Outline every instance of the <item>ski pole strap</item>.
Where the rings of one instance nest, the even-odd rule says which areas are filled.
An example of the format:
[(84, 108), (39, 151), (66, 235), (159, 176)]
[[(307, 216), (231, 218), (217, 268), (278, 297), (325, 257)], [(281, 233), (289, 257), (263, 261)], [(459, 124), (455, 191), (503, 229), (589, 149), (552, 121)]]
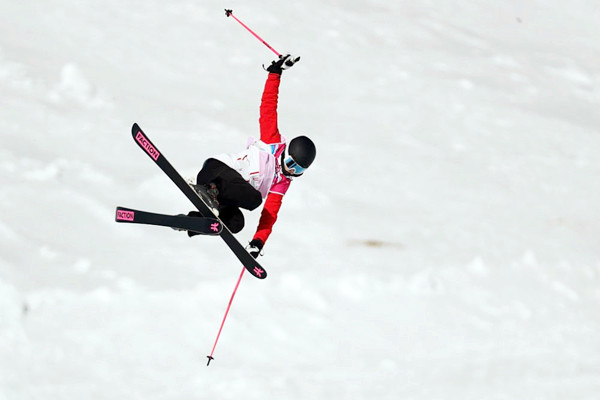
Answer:
[(228, 17), (232, 16), (232, 17), (261, 42), (278, 56), (282, 55), (278, 52), (265, 41), (235, 16), (232, 9), (225, 9), (225, 15)]

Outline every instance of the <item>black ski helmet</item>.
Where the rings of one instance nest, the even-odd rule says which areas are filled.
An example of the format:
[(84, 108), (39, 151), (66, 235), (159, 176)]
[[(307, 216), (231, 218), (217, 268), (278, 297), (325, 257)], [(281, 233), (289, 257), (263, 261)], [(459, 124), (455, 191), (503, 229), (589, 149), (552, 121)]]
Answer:
[(284, 166), (284, 171), (293, 176), (300, 176), (304, 171), (307, 168), (312, 164), (316, 156), (316, 148), (312, 140), (305, 136), (298, 136), (290, 141), (285, 152), (282, 155), (282, 163)]

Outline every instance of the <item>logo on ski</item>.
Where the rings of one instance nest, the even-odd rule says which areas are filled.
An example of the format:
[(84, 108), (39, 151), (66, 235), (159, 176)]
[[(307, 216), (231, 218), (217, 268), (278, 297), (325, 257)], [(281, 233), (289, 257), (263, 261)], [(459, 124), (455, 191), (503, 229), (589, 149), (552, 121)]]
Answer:
[(255, 276), (260, 277), (262, 277), (262, 275), (264, 272), (264, 270), (258, 267), (254, 267), (253, 271), (255, 275)]
[(134, 217), (135, 213), (133, 211), (117, 210), (117, 214), (116, 218), (117, 220), (128, 221), (134, 221)]
[(144, 135), (140, 130), (135, 137), (136, 140), (141, 146), (150, 156), (153, 160), (157, 161), (160, 156), (160, 154), (158, 151), (150, 142)]
[(219, 230), (219, 223), (217, 222), (212, 224), (211, 223), (211, 228), (214, 232), (218, 232)]

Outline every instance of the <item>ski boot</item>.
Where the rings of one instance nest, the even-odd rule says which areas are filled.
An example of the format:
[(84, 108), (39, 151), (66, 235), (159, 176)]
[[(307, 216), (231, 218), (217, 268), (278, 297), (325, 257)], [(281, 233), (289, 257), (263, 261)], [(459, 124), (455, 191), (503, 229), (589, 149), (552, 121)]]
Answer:
[(193, 190), (199, 195), (206, 205), (210, 208), (214, 215), (218, 217), (219, 213), (219, 203), (217, 198), (219, 191), (214, 183), (210, 183), (204, 185), (190, 184)]

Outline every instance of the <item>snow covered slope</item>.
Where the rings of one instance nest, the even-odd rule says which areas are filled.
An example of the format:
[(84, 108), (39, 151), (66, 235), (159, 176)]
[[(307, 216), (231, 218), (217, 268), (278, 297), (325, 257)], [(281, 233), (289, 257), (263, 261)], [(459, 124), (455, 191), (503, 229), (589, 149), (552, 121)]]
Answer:
[[(104, 1), (47, 0), (43, 2), (0, 1), (0, 399), (327, 399), (597, 399), (600, 392), (600, 142), (600, 9), (596, 1), (420, 2), (370, 0), (282, 2)], [(270, 275), (265, 282), (244, 277), (210, 367), (204, 366), (241, 267), (218, 238), (187, 236), (165, 228), (114, 224), (115, 205), (174, 214), (190, 210), (192, 206), (130, 140), (131, 123), (138, 122), (184, 176), (194, 176), (208, 155), (241, 149), (248, 136), (258, 135), (258, 105), (266, 74), (261, 68), (275, 56), (222, 11), (229, 8), (279, 51), (302, 55), (302, 61), (283, 75), (279, 110), (281, 131), (290, 138), (303, 133), (314, 138), (319, 151), (314, 166), (291, 188), (262, 261)], [(259, 214), (253, 212), (239, 239), (249, 241)]]

